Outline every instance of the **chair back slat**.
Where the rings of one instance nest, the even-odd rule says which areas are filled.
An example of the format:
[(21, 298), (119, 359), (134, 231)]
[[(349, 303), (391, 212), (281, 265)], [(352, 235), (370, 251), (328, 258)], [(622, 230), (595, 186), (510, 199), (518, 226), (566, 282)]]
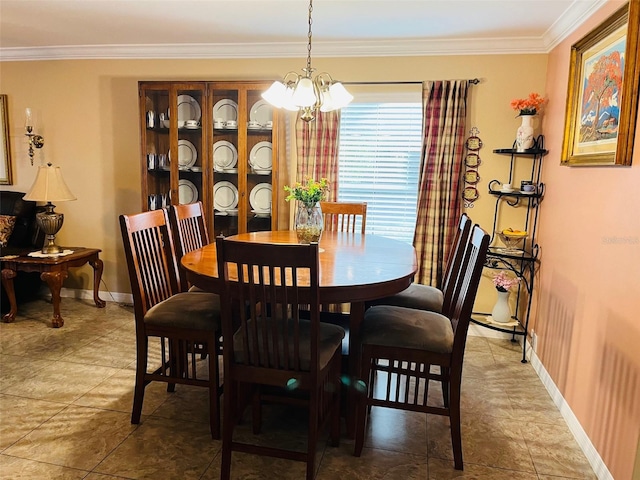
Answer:
[(179, 292), (178, 277), (178, 268), (175, 257), (175, 248), (166, 210), (160, 209), (133, 215), (120, 215), (120, 224), (134, 302), (134, 308), (137, 318), (142, 318), (151, 307)]
[(470, 239), (467, 243), (460, 273), (455, 283), (453, 299), (449, 315), (454, 333), (454, 342), (452, 358), (456, 358), (456, 352), (463, 352), (472, 311), (487, 253), (490, 237), (481, 227), (475, 225), (472, 230)]
[(330, 231), (356, 233), (358, 224), (360, 227), (360, 232), (364, 235), (366, 227), (366, 216), (367, 206), (366, 202), (320, 202), (320, 206), (324, 217), (324, 231)]
[[(209, 244), (209, 237), (202, 201), (188, 204), (171, 205), (169, 209), (169, 215), (172, 231), (175, 241), (175, 248), (178, 262), (185, 254)], [(182, 290), (186, 291), (189, 287), (186, 277), (180, 269), (180, 273), (179, 280)]]
[[(318, 366), (319, 318), (319, 274), (318, 245), (285, 244), (258, 244), (231, 240), (220, 237), (216, 239), (218, 269), (224, 282), (221, 297), (223, 332), (223, 338), (234, 338), (233, 342), (226, 342), (224, 352), (226, 361), (247, 367), (285, 371), (308, 371)], [(301, 360), (303, 349), (311, 354), (310, 366), (303, 364)], [(310, 321), (300, 314), (302, 308), (310, 304)], [(302, 341), (304, 328), (310, 329), (310, 341), (307, 345)]]
[(472, 222), (470, 218), (463, 212), (460, 219), (454, 240), (453, 247), (449, 253), (443, 279), (442, 290), (444, 297), (442, 311), (446, 316), (450, 311), (455, 287), (455, 281), (461, 270), (465, 251), (470, 238)]

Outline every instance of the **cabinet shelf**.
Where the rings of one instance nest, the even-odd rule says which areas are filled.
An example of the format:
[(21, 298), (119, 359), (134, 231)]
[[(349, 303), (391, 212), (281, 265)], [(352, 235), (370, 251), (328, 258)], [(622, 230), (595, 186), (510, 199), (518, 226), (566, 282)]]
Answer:
[[(494, 153), (508, 156), (510, 161), (507, 181), (491, 180), (488, 185), (488, 191), (495, 199), (495, 204), (491, 242), (484, 268), (509, 270), (521, 280), (515, 293), (516, 297), (515, 313), (512, 317), (512, 322), (506, 323), (493, 322), (488, 313), (473, 312), (471, 321), (480, 326), (512, 335), (512, 341), (517, 336), (523, 336), (523, 349), (522, 362), (526, 363), (526, 345), (533, 289), (540, 248), (536, 242), (538, 207), (544, 196), (545, 186), (540, 180), (542, 159), (548, 152), (543, 147), (544, 139), (542, 135), (535, 140), (534, 148), (521, 152), (514, 148), (494, 149)], [(509, 207), (524, 207), (521, 229), (527, 232), (522, 249), (508, 249), (498, 244), (497, 233), (510, 226), (502, 224), (500, 217), (500, 207), (503, 203)], [(535, 193), (526, 193), (518, 189), (503, 192), (500, 186), (506, 183), (516, 187), (515, 168), (517, 161), (527, 161), (532, 164), (528, 177), (518, 179), (518, 182), (525, 181), (535, 186)], [(518, 172), (522, 171), (519, 167)]]

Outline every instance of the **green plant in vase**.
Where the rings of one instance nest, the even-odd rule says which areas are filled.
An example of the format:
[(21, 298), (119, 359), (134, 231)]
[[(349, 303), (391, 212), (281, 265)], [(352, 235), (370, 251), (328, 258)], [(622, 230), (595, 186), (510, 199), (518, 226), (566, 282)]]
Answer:
[(299, 242), (304, 243), (319, 242), (323, 228), (323, 217), (319, 202), (325, 198), (329, 188), (329, 183), (327, 179), (323, 177), (319, 182), (308, 176), (304, 183), (298, 182), (293, 186), (285, 186), (284, 189), (287, 194), (286, 201), (297, 200), (298, 204), (295, 219), (295, 228)]

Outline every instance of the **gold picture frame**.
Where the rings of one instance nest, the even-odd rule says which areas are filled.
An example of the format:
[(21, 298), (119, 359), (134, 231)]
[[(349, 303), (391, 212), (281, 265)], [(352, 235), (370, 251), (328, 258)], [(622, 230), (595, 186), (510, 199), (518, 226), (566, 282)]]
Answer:
[(0, 143), (0, 185), (13, 185), (12, 172), (12, 165), (10, 148), (9, 135), (8, 110), (7, 95), (3, 94), (0, 94), (0, 130), (2, 133), (2, 140)]
[(640, 1), (630, 1), (583, 38), (572, 46), (565, 123), (561, 164), (571, 166), (631, 165), (634, 138), (638, 108), (638, 93), (640, 86), (640, 52), (638, 36), (640, 21)]

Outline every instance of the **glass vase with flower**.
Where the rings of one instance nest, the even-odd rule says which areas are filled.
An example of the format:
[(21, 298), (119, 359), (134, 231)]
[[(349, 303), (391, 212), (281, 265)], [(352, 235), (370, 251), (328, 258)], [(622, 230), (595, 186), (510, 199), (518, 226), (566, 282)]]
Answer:
[(294, 226), (297, 236), (299, 242), (305, 244), (313, 242), (319, 242), (323, 229), (324, 221), (319, 201), (324, 200), (329, 188), (329, 183), (326, 177), (317, 182), (309, 176), (304, 183), (298, 182), (293, 186), (285, 186), (284, 189), (287, 194), (286, 201), (297, 200), (297, 205)]

